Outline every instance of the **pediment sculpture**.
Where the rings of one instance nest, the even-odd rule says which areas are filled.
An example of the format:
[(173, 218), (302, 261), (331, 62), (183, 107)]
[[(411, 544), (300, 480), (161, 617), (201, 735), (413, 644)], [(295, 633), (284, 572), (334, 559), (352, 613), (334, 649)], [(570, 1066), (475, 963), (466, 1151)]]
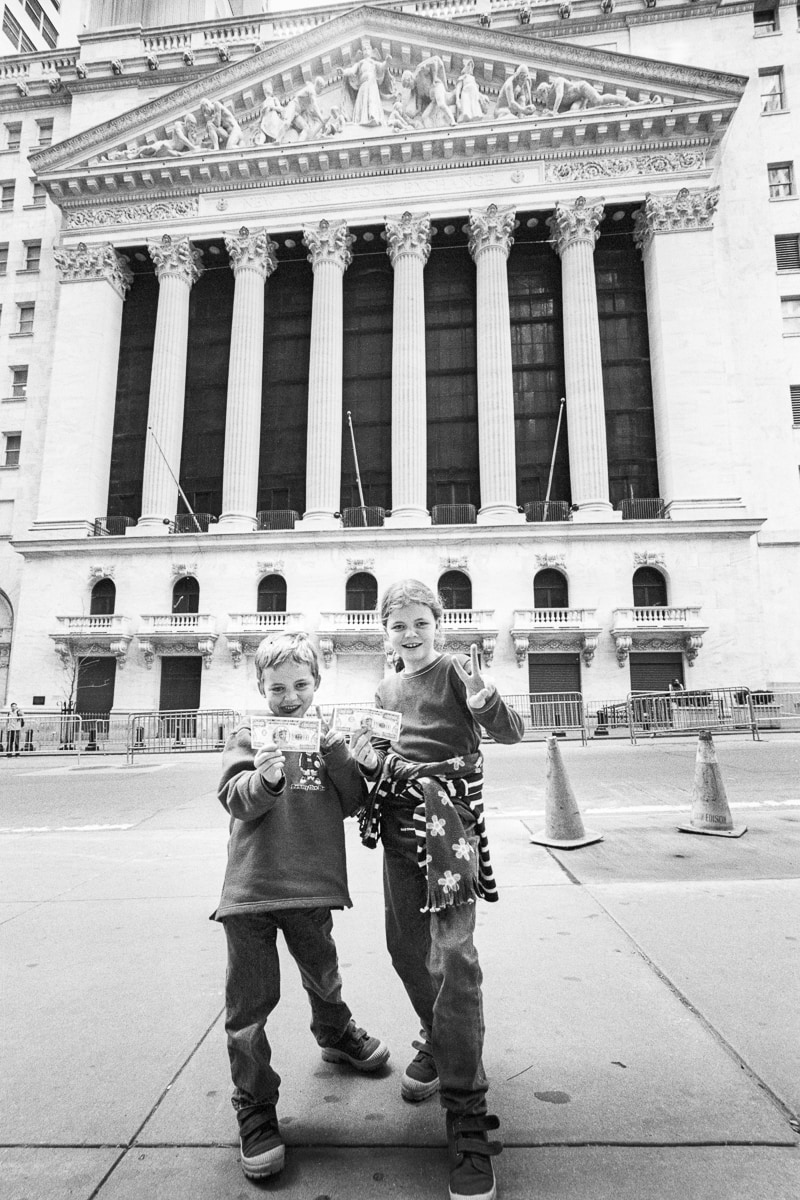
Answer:
[(262, 101), (236, 113), (232, 104), (209, 97), (201, 99), (196, 111), (187, 111), (162, 129), (166, 136), (152, 136), (107, 152), (92, 161), (97, 163), (150, 158), (168, 158), (209, 151), (231, 151), (250, 146), (279, 146), (299, 142), (452, 127), (465, 124), (555, 118), (574, 111), (630, 108), (662, 104), (661, 96), (639, 91), (632, 95), (621, 86), (614, 92), (603, 91), (587, 80), (549, 74), (536, 85), (537, 70), (520, 64), (497, 91), (483, 91), (476, 78), (474, 60), (467, 55), (450, 74), (442, 56), (431, 54), (412, 69), (401, 69), (388, 53), (382, 59), (367, 37), (363, 39), (354, 64), (338, 68), (330, 79), (317, 75), (292, 92), (277, 93), (272, 79), (261, 80)]

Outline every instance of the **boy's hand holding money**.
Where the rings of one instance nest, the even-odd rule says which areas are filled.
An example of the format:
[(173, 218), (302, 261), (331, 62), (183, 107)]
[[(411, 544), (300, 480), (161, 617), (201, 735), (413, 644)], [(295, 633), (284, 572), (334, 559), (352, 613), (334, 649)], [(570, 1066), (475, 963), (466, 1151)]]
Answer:
[(257, 751), (254, 762), (255, 769), (259, 770), (264, 780), (270, 787), (275, 788), (283, 782), (284, 777), (285, 757), (282, 751), (278, 749), (274, 742), (266, 743)]

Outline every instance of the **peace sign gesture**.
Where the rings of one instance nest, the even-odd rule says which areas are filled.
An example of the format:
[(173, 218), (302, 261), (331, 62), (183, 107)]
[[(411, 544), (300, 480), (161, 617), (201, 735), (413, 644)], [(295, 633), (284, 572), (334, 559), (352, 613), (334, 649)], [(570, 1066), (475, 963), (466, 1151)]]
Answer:
[(453, 667), (466, 688), (468, 706), (473, 709), (480, 709), (485, 707), (496, 693), (496, 686), (492, 680), (482, 676), (478, 660), (478, 645), (473, 643), (470, 649), (470, 656), (469, 671), (454, 657), (453, 662)]

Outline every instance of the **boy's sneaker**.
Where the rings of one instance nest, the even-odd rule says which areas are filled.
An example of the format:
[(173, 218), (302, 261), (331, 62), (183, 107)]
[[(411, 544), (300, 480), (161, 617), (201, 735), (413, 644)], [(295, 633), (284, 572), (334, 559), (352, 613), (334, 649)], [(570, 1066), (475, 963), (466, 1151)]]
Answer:
[(369, 1036), (364, 1029), (356, 1026), (352, 1018), (338, 1041), (331, 1046), (322, 1048), (322, 1060), (329, 1062), (346, 1063), (361, 1072), (373, 1072), (380, 1068), (388, 1059), (390, 1055), (389, 1048), (378, 1038)]
[(438, 1072), (428, 1044), (421, 1042), (415, 1041), (411, 1044), (418, 1052), (413, 1060), (408, 1064), (401, 1078), (401, 1094), (403, 1099), (411, 1103), (419, 1103), (434, 1094), (439, 1089), (439, 1081)]
[(459, 1115), (448, 1111), (446, 1117), (450, 1170), (449, 1193), (450, 1200), (496, 1200), (496, 1186), (491, 1157), (500, 1153), (502, 1149), (501, 1142), (490, 1142), (486, 1136), (486, 1131), (499, 1129), (499, 1121), (497, 1117), (484, 1114)]
[(243, 1171), (248, 1178), (259, 1179), (276, 1174), (284, 1168), (285, 1147), (280, 1134), (275, 1105), (264, 1105), (251, 1109), (239, 1117), (240, 1147), (240, 1160)]

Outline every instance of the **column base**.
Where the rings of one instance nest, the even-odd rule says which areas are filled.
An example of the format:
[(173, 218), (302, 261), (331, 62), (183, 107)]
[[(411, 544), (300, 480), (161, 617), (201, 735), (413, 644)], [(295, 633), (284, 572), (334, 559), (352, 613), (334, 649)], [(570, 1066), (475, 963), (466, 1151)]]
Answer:
[(611, 504), (606, 502), (589, 502), (584, 505), (579, 506), (577, 510), (572, 512), (571, 518), (574, 523), (606, 523), (622, 521), (622, 512), (612, 508)]
[(127, 528), (125, 532), (127, 536), (168, 536), (172, 523), (171, 518), (155, 516), (147, 516), (145, 517), (140, 517), (137, 525)]
[(343, 526), (341, 517), (330, 511), (315, 510), (304, 513), (301, 519), (295, 522), (294, 529), (302, 531), (327, 530), (341, 530)]
[(477, 514), (476, 523), (480, 525), (507, 525), (526, 524), (526, 519), (524, 512), (520, 512), (516, 506), (501, 504), (483, 506)]
[(257, 521), (255, 516), (251, 514), (237, 513), (222, 513), (218, 519), (215, 532), (251, 532), (257, 529)]
[(390, 516), (386, 516), (384, 520), (384, 528), (419, 528), (431, 526), (432, 522), (431, 514), (426, 509), (411, 506), (393, 508)]

